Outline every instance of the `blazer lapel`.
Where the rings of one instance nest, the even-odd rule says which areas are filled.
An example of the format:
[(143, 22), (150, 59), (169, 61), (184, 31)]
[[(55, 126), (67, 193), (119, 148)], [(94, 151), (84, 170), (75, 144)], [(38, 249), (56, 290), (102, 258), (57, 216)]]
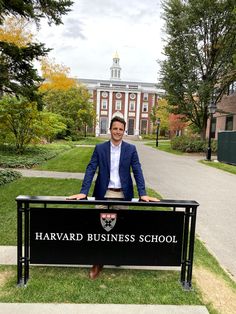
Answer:
[(108, 141), (106, 147), (106, 157), (108, 169), (108, 173), (110, 173), (110, 144), (111, 146), (110, 141)]
[(122, 141), (121, 147), (120, 160), (119, 165), (119, 169), (120, 169), (122, 162), (123, 161), (125, 157), (125, 153), (126, 147), (124, 142)]

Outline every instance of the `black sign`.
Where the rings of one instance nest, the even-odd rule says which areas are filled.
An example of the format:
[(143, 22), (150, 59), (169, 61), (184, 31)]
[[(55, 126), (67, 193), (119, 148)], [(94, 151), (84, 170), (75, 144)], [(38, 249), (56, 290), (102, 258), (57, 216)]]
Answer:
[(181, 261), (182, 244), (183, 236), (184, 212), (161, 211), (151, 210), (122, 210), (59, 208), (30, 208), (30, 263), (39, 264), (94, 264), (117, 265), (138, 265), (181, 266)]

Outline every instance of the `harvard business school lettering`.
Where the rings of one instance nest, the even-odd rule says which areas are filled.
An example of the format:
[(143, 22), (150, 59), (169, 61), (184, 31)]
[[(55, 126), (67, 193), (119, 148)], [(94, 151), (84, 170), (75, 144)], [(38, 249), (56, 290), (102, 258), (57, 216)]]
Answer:
[(95, 234), (89, 233), (85, 234), (79, 233), (53, 233), (35, 232), (35, 240), (38, 241), (76, 241), (99, 242), (138, 242), (143, 243), (141, 242), (150, 243), (178, 243), (177, 238), (176, 240), (176, 235), (166, 235), (146, 234), (148, 235), (142, 234), (138, 235), (130, 234)]

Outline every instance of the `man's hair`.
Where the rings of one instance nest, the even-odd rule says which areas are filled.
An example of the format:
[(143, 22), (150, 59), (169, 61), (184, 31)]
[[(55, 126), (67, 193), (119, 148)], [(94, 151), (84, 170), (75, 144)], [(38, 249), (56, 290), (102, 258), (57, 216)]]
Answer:
[(110, 123), (110, 130), (112, 128), (112, 124), (115, 122), (119, 122), (123, 124), (124, 126), (124, 131), (125, 129), (126, 123), (124, 119), (118, 116), (114, 116), (116, 117), (113, 117)]

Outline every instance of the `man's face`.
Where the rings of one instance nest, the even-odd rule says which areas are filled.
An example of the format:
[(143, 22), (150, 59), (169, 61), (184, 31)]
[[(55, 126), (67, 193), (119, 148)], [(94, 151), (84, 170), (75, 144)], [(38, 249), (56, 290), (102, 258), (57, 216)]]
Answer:
[(115, 122), (114, 121), (110, 130), (111, 134), (111, 139), (113, 143), (113, 144), (118, 145), (121, 141), (123, 137), (124, 133), (124, 124), (120, 122), (116, 121)]

